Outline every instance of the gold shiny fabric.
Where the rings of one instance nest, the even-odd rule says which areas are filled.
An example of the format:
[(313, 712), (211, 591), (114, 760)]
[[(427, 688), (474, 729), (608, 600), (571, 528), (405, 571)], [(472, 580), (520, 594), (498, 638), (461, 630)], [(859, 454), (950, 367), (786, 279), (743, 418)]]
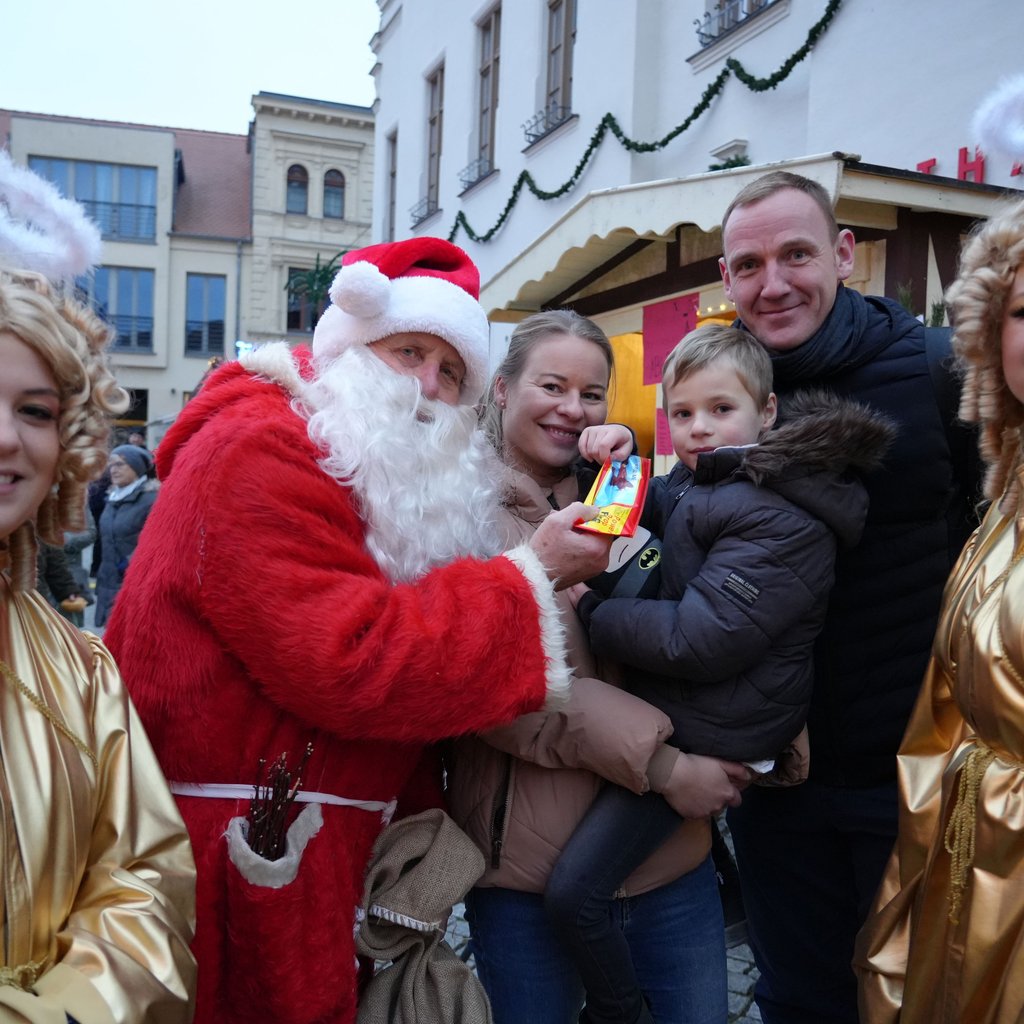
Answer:
[(862, 1024), (1014, 1024), (1024, 1021), (1024, 564), (1024, 519), (1019, 508), (1007, 516), (994, 505), (949, 579), (928, 673), (900, 750), (900, 834), (871, 915), (859, 937), (855, 964), (860, 980)]
[[(45, 716), (7, 677), (0, 675), (0, 878), (3, 886), (0, 964), (0, 1020), (7, 1024), (65, 1024), (65, 1011), (82, 1024), (186, 1024), (192, 1019), (195, 965), (188, 947), (193, 932), (195, 870), (185, 829), (109, 653), (97, 638), (78, 633), (35, 593), (12, 593), (7, 577), (0, 573), (0, 657), (50, 712)], [(74, 734), (96, 757), (96, 764), (65, 733)], [(50, 719), (56, 716), (66, 728), (59, 731)]]

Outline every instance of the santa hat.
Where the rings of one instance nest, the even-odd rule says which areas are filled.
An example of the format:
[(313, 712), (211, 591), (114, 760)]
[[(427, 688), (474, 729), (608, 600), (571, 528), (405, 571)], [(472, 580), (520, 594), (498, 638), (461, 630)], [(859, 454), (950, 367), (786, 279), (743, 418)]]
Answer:
[(347, 253), (329, 291), (333, 304), (323, 313), (314, 331), (313, 352), (317, 358), (330, 358), (355, 345), (366, 345), (400, 333), (427, 333), (440, 337), (453, 346), (462, 357), (467, 369), (460, 404), (473, 404), (480, 398), (486, 381), (489, 334), (488, 322), (479, 301), (479, 272), (465, 252), (449, 242), (435, 237), (419, 237), (403, 241), (379, 244)]

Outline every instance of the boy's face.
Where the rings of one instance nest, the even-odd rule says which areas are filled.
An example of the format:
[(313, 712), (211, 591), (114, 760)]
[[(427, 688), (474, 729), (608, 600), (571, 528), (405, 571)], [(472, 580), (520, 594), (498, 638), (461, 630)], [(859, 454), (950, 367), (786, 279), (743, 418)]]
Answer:
[(690, 470), (695, 469), (699, 454), (719, 447), (747, 445), (757, 442), (762, 432), (772, 426), (776, 417), (776, 398), (772, 393), (764, 407), (760, 409), (729, 360), (717, 360), (665, 389), (672, 445), (676, 455)]

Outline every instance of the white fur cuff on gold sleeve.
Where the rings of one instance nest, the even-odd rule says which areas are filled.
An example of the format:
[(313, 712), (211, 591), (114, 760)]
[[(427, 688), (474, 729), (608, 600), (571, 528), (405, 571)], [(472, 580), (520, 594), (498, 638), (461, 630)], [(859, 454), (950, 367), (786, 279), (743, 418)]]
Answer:
[(572, 679), (572, 671), (568, 664), (565, 634), (558, 605), (554, 596), (554, 587), (538, 557), (528, 545), (524, 544), (505, 552), (505, 556), (519, 568), (532, 588), (538, 607), (542, 645), (547, 661), (546, 673), (547, 691), (546, 707), (550, 709), (560, 707), (567, 699)]

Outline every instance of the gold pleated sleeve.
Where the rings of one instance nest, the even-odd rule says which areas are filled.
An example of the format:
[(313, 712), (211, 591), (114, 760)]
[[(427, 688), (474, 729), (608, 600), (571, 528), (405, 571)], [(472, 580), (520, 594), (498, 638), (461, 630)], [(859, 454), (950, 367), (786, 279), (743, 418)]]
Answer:
[(992, 509), (949, 579), (930, 665), (899, 753), (900, 820), (898, 840), (871, 913), (858, 939), (855, 967), (860, 981), (861, 1020), (867, 1024), (1017, 1024), (1024, 1019), (1024, 630), (1024, 566), (1019, 515)]
[(19, 682), (0, 677), (0, 839), (4, 888), (3, 923), (6, 937), (0, 981), (0, 1021), (64, 1024), (67, 1012), (82, 1024), (188, 1024), (193, 1014), (195, 963), (188, 946), (194, 930), (195, 869), (185, 828), (111, 656), (99, 639), (76, 632), (35, 594), (14, 594), (0, 577), (0, 654)]

